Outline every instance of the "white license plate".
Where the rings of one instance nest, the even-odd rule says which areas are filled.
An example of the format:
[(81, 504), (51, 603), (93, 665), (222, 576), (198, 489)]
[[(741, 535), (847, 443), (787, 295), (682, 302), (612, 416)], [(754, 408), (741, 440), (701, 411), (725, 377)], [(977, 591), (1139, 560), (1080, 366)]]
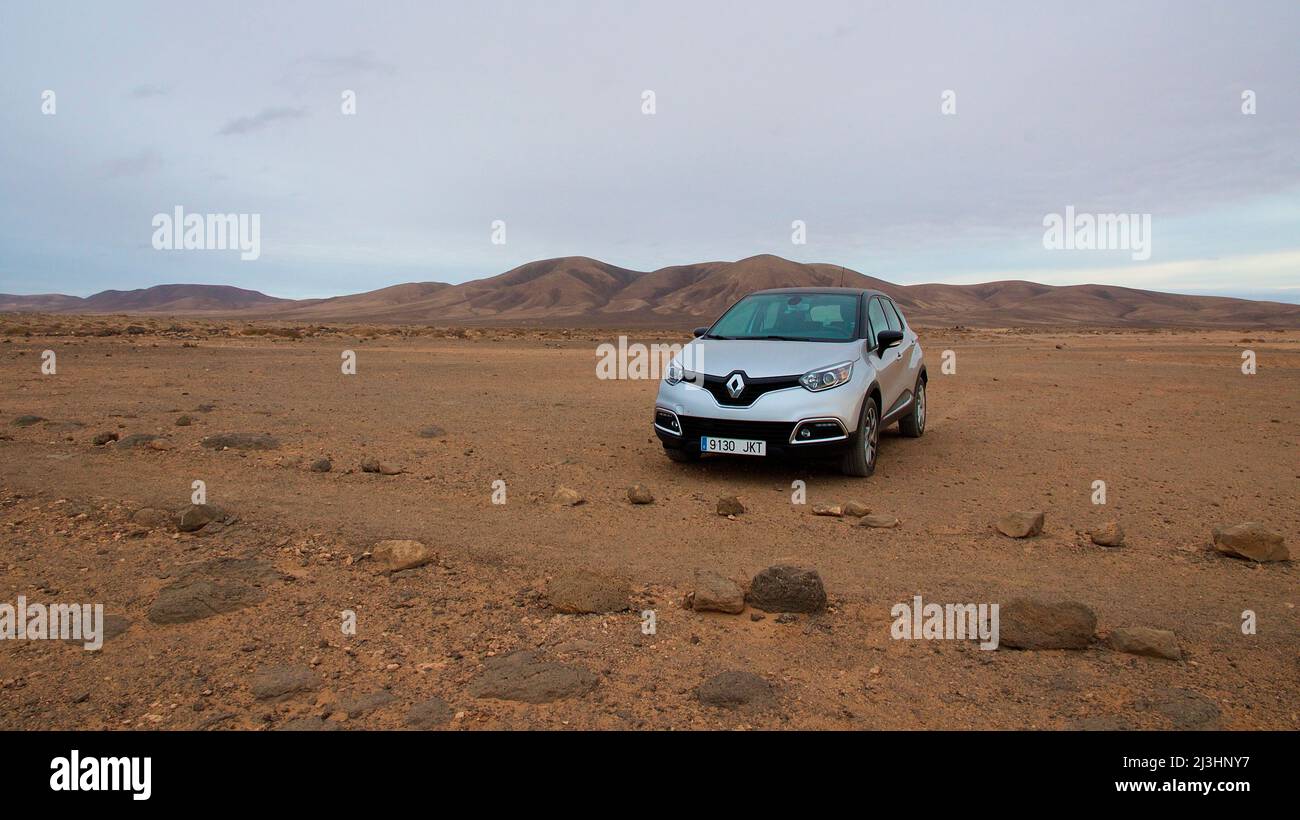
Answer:
[(706, 453), (717, 453), (739, 455), (766, 456), (766, 442), (762, 440), (752, 440), (701, 436), (700, 443), (700, 451)]

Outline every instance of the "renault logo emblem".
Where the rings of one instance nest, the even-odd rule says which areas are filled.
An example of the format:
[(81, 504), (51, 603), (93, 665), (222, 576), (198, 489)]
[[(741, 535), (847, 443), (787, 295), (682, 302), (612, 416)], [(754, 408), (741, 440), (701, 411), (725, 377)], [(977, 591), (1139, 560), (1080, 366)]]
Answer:
[(745, 382), (739, 373), (735, 373), (729, 378), (725, 384), (729, 394), (733, 399), (738, 398), (745, 389)]

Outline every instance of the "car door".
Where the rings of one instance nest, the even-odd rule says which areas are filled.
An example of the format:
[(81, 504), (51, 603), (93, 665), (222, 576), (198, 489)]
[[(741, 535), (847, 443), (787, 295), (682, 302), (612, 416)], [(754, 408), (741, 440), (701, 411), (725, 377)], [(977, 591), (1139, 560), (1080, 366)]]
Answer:
[[(878, 333), (891, 328), (889, 312), (880, 296), (872, 296), (868, 306), (868, 341), (870, 348), (866, 353), (867, 360), (875, 370), (882, 397), (882, 416), (886, 414), (893, 408), (905, 389), (906, 374), (904, 360), (897, 347), (888, 349), (879, 354), (876, 349)], [(892, 321), (898, 322), (895, 316)]]

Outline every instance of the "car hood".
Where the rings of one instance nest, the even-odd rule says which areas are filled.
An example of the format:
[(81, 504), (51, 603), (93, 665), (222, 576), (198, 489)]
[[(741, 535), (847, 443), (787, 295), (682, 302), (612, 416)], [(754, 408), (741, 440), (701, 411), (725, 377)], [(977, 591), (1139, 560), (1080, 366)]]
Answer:
[(863, 341), (859, 340), (841, 343), (821, 342), (797, 342), (770, 340), (728, 340), (696, 339), (683, 348), (680, 360), (686, 369), (693, 372), (703, 371), (706, 375), (723, 376), (739, 370), (751, 377), (797, 376), (815, 369), (861, 358)]

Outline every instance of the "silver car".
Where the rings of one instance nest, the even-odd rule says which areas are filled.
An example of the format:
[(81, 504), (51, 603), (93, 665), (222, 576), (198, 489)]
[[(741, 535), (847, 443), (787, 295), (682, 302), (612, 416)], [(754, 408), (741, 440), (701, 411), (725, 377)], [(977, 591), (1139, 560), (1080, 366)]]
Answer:
[(867, 477), (874, 471), (881, 429), (897, 421), (902, 435), (919, 438), (925, 429), (927, 375), (920, 343), (889, 296), (874, 290), (826, 287), (763, 290), (736, 301), (711, 327), (695, 329), (695, 338), (669, 363), (655, 403), (654, 430), (672, 461), (692, 461), (704, 454), (756, 456), (838, 457), (844, 474)]

